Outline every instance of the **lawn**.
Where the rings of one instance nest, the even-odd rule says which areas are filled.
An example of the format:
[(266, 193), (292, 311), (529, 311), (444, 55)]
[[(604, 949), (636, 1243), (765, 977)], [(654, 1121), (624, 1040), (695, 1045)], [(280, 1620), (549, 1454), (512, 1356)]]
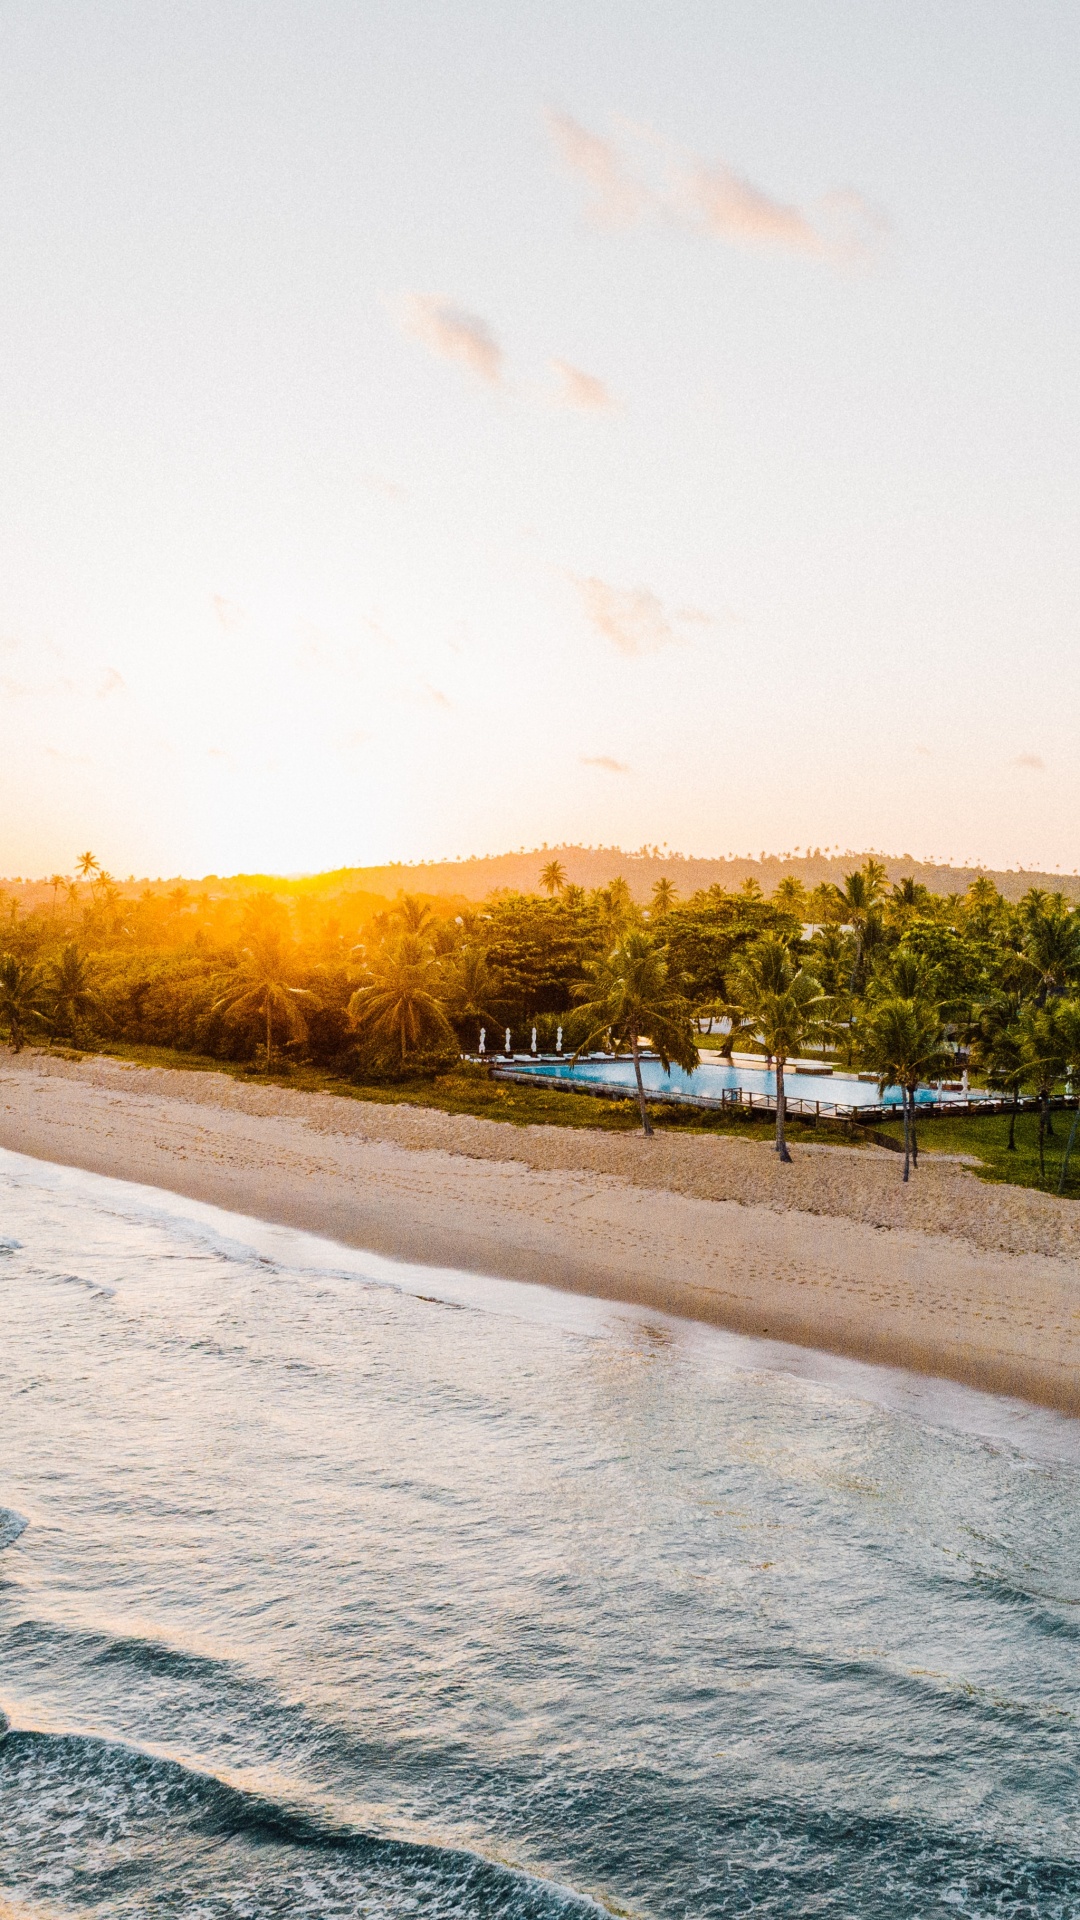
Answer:
[[(1016, 1121), (1016, 1151), (1009, 1153), (1008, 1146), (1009, 1115), (937, 1117), (918, 1123), (919, 1149), (978, 1157), (977, 1173), (987, 1180), (1057, 1191), (1063, 1157), (1074, 1115), (1066, 1111), (1052, 1114), (1053, 1136), (1045, 1144), (1045, 1179), (1040, 1172), (1038, 1150), (1038, 1115), (1021, 1112)], [(1078, 1127), (1065, 1190), (1070, 1197), (1080, 1197), (1080, 1131)], [(902, 1123), (889, 1121), (875, 1127), (875, 1131), (902, 1141)]]
[[(159, 1047), (113, 1042), (89, 1050), (54, 1049), (65, 1057), (79, 1058), (89, 1051), (149, 1067), (223, 1073), (242, 1082), (283, 1087), (384, 1104), (409, 1104), (521, 1125), (544, 1124), (618, 1131), (641, 1129), (635, 1100), (614, 1099), (494, 1081), (483, 1067), (468, 1062), (439, 1077), (375, 1084), (341, 1078), (311, 1065), (289, 1065), (269, 1075), (248, 1065)], [(775, 1130), (769, 1119), (733, 1108), (720, 1114), (673, 1105), (650, 1103), (650, 1117), (658, 1131), (735, 1134), (742, 1138), (771, 1141)], [(826, 1131), (788, 1119), (788, 1137), (791, 1142), (828, 1139)]]

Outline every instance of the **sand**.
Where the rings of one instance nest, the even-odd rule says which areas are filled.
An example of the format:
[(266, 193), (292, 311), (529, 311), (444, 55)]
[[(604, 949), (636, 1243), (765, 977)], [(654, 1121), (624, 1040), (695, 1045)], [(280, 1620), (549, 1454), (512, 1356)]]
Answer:
[(1080, 1207), (1049, 1195), (983, 1183), (959, 1162), (928, 1154), (905, 1189), (899, 1157), (881, 1150), (799, 1146), (785, 1169), (767, 1146), (724, 1136), (634, 1135), (508, 1124), (237, 1081), (225, 1074), (146, 1069), (99, 1057), (73, 1061), (30, 1050), (17, 1056), (0, 1050), (0, 1147), (161, 1188), (396, 1257), (562, 1287), (872, 1361), (904, 1366), (1080, 1414)]

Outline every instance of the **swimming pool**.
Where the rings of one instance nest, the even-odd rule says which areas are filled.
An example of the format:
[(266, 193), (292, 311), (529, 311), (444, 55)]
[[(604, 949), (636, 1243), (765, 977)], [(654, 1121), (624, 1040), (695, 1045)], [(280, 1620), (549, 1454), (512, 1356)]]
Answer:
[[(704, 1061), (692, 1076), (673, 1063), (667, 1072), (655, 1055), (642, 1059), (642, 1077), (647, 1093), (655, 1097), (706, 1102), (717, 1105), (729, 1103), (773, 1106), (776, 1096), (775, 1072), (743, 1060)], [(814, 1071), (810, 1063), (804, 1068), (788, 1066), (784, 1074), (788, 1107), (797, 1112), (805, 1103), (824, 1113), (855, 1108), (901, 1107), (901, 1088), (890, 1086), (882, 1097), (876, 1080), (848, 1073)], [(586, 1056), (576, 1063), (566, 1057), (493, 1056), (492, 1063), (499, 1077), (510, 1073), (562, 1084), (571, 1081), (586, 1088), (598, 1086), (632, 1094), (635, 1086), (633, 1062), (629, 1057)], [(963, 1104), (986, 1096), (921, 1086), (916, 1095), (917, 1104)]]

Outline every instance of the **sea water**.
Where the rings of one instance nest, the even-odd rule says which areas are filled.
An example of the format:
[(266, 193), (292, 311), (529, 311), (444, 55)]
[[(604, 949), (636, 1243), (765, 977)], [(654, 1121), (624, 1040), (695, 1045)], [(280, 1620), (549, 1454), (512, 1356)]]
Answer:
[(541, 1289), (396, 1264), (151, 1191), (0, 1154), (0, 1707), (0, 1902), (21, 1915), (218, 1916), (651, 1916), (1072, 1916), (1080, 1914), (1080, 1450), (1074, 1423), (998, 1400)]

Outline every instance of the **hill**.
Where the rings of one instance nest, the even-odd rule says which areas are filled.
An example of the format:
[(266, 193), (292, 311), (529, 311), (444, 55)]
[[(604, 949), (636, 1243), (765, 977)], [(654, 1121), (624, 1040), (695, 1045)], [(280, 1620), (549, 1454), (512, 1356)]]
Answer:
[[(824, 881), (836, 881), (868, 857), (862, 852), (827, 855), (816, 850), (805, 856), (705, 858), (648, 847), (629, 853), (617, 847), (564, 845), (453, 860), (342, 868), (312, 875), (277, 876), (257, 873), (149, 880), (130, 877), (119, 886), (122, 893), (167, 891), (183, 886), (214, 898), (233, 897), (262, 889), (296, 897), (328, 898), (347, 894), (355, 907), (357, 895), (368, 895), (367, 912), (403, 891), (463, 901), (481, 901), (496, 889), (537, 891), (542, 866), (558, 858), (570, 882), (591, 889), (622, 875), (638, 902), (646, 901), (659, 877), (670, 877), (683, 897), (714, 884), (733, 891), (752, 877), (768, 895), (786, 875), (796, 875), (809, 889)], [(1080, 875), (950, 866), (918, 861), (907, 855), (880, 857), (891, 881), (908, 874), (935, 893), (962, 893), (977, 876), (989, 878), (1007, 899), (1017, 900), (1033, 886), (1063, 893), (1071, 901), (1080, 901)], [(23, 910), (46, 905), (52, 896), (47, 880), (0, 879), (0, 889)]]

